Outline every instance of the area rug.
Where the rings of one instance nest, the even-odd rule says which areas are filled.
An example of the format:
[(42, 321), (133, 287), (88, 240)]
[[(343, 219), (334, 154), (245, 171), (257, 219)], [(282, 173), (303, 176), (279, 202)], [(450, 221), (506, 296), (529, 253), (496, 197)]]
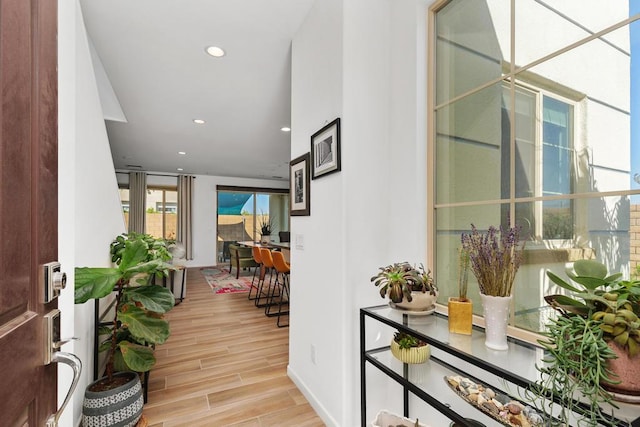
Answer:
[(215, 294), (223, 294), (249, 292), (253, 276), (253, 272), (248, 270), (242, 270), (239, 278), (235, 279), (235, 268), (233, 274), (229, 274), (228, 268), (208, 267), (199, 269)]

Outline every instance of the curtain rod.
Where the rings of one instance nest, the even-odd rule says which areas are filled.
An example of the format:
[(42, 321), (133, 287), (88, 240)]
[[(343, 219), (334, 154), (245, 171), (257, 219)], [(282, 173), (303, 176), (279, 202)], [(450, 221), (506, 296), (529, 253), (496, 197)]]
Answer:
[[(164, 174), (156, 173), (148, 173), (144, 172), (147, 174), (145, 175), (152, 176), (168, 176), (177, 177), (181, 175), (182, 174), (176, 174), (168, 173)], [(117, 175), (118, 174), (128, 174), (131, 172), (143, 172), (145, 171), (123, 170), (116, 170)], [(194, 175), (190, 175), (195, 179), (198, 178)]]

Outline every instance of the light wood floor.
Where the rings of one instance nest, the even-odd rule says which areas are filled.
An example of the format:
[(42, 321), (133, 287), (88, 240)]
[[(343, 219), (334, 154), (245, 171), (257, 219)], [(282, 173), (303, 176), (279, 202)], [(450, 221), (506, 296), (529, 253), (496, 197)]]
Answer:
[(288, 426), (325, 426), (286, 373), (288, 361), (288, 328), (277, 328), (275, 318), (268, 318), (247, 299), (247, 294), (234, 294), (214, 295), (198, 268), (191, 268), (187, 275), (187, 298), (167, 315), (171, 325), (171, 335), (168, 341), (157, 348), (156, 355), (158, 361), (150, 375), (148, 400), (143, 413), (150, 427), (195, 426), (223, 426), (246, 427)]

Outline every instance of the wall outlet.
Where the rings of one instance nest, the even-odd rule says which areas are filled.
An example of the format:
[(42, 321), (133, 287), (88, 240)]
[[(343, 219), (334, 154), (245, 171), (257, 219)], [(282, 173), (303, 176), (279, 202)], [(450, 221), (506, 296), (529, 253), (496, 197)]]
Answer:
[(310, 357), (311, 361), (315, 366), (317, 361), (316, 356), (316, 349), (315, 345), (311, 344), (310, 349)]

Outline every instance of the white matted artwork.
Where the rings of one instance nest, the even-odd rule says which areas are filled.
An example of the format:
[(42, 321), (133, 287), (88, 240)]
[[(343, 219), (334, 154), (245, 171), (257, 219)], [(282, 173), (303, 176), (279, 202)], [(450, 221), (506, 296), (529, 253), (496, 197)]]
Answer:
[(295, 216), (306, 216), (310, 215), (310, 153), (306, 153), (290, 162), (290, 215)]
[(340, 118), (337, 118), (315, 133), (311, 137), (312, 180), (331, 173), (340, 171), (341, 167), (340, 158)]

